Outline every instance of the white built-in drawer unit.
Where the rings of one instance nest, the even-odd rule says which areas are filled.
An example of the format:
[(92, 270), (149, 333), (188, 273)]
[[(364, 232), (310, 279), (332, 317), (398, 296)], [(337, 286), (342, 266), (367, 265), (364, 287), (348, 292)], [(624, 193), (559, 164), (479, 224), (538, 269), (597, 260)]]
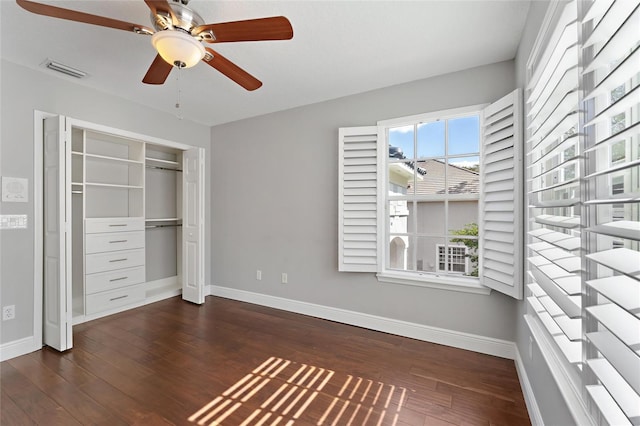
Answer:
[(144, 284), (138, 284), (109, 291), (105, 291), (93, 294), (86, 295), (86, 301), (85, 310), (87, 314), (91, 314), (112, 309), (141, 301), (145, 298), (145, 293)]
[(87, 218), (85, 224), (85, 314), (92, 314), (139, 302), (145, 298), (145, 223), (143, 217), (118, 217), (116, 218)]
[(118, 218), (110, 218), (86, 219), (85, 224), (85, 230), (86, 234), (112, 232), (135, 231), (144, 231), (145, 227), (144, 217), (120, 217)]
[(135, 284), (143, 283), (145, 280), (145, 267), (143, 266), (121, 269), (100, 273), (90, 274), (86, 276), (86, 294), (93, 294), (98, 292), (110, 290)]

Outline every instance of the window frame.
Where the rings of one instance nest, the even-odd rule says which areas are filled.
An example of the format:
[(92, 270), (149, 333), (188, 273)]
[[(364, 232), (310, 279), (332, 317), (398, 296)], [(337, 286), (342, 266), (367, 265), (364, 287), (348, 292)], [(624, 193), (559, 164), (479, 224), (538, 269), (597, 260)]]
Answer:
[[(462, 274), (395, 270), (387, 267), (389, 259), (389, 241), (391, 235), (389, 227), (388, 194), (388, 173), (387, 152), (384, 163), (378, 165), (378, 172), (380, 176), (378, 191), (378, 209), (383, 212), (384, 219), (380, 235), (379, 268), (377, 279), (382, 282), (451, 290), (489, 295), (492, 289), (480, 284), (480, 277), (469, 277)], [(392, 128), (413, 125), (422, 122), (432, 122), (438, 120), (446, 120), (465, 117), (476, 114), (479, 119), (479, 150), (478, 155), (482, 160), (483, 150), (483, 111), (490, 103), (485, 103), (456, 108), (442, 110), (391, 119), (378, 121), (377, 126), (381, 129), (378, 133), (381, 137), (378, 143), (378, 148), (388, 151), (388, 130)], [(478, 225), (480, 226), (482, 211), (481, 207), (480, 192), (477, 197), (478, 203)], [(480, 228), (478, 237), (480, 241), (482, 232)], [(482, 171), (479, 177), (482, 188)], [(436, 247), (436, 261), (438, 252)]]

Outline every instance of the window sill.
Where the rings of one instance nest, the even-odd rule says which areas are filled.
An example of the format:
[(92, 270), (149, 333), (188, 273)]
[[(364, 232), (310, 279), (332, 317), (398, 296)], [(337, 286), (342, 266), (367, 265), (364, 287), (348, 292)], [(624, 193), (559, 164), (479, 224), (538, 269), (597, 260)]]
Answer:
[(426, 274), (406, 273), (394, 271), (386, 271), (377, 274), (378, 281), (383, 282), (406, 285), (469, 293), (488, 295), (491, 293), (491, 289), (479, 283), (477, 278), (454, 277), (446, 276), (439, 276), (432, 274)]

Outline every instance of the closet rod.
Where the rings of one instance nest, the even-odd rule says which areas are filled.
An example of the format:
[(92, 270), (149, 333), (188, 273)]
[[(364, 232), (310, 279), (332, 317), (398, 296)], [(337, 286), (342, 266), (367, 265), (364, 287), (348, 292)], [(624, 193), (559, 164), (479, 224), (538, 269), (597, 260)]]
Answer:
[(83, 194), (83, 191), (76, 190), (72, 190), (71, 193), (74, 194)]
[(145, 165), (146, 168), (156, 169), (160, 170), (173, 171), (177, 172), (181, 172), (184, 170), (171, 168), (157, 166), (149, 165)]
[(151, 228), (155, 228), (174, 227), (180, 227), (183, 225), (181, 224), (168, 224), (164, 225), (147, 225), (144, 227), (148, 229)]

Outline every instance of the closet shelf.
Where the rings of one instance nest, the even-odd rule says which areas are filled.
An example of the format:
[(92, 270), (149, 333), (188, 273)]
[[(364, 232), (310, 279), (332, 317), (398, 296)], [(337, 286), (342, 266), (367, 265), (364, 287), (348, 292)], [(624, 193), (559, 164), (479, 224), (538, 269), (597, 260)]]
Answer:
[(160, 165), (167, 166), (174, 166), (179, 167), (180, 163), (176, 161), (160, 159), (151, 157), (146, 157), (145, 160), (147, 163)]
[(85, 182), (86, 187), (87, 186), (102, 187), (114, 188), (135, 189), (143, 189), (143, 186), (135, 185), (129, 185), (111, 184), (99, 183)]
[(145, 222), (166, 222), (179, 221), (182, 219), (180, 218), (147, 218), (146, 217)]
[(128, 159), (124, 158), (107, 156), (95, 154), (84, 154), (87, 160), (96, 160), (100, 161), (120, 163), (129, 164), (137, 164), (141, 165), (144, 163), (141, 161)]

